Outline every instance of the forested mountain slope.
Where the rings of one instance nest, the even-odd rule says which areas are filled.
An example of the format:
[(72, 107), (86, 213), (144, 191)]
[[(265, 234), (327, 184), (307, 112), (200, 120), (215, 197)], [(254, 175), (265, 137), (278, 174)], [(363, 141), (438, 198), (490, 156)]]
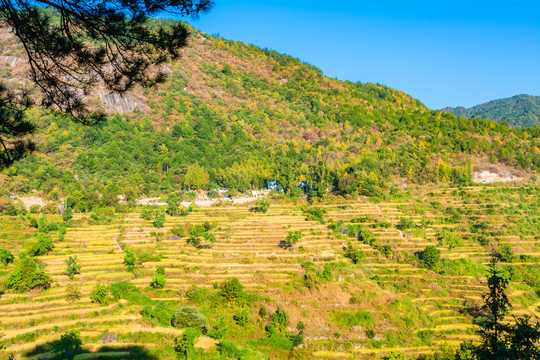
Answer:
[(517, 95), (512, 97), (494, 100), (469, 108), (459, 107), (453, 108), (449, 107), (441, 110), (453, 113), (457, 116), (469, 118), (480, 118), (491, 119), (500, 122), (504, 122), (511, 126), (518, 127), (525, 126), (523, 127), (540, 126), (540, 96), (522, 95)]
[[(0, 178), (2, 193), (29, 193), (35, 190), (44, 195), (52, 192), (84, 198), (101, 194), (137, 196), (166, 194), (182, 188), (210, 188), (222, 186), (241, 191), (265, 186), (267, 180), (278, 180), (290, 189), (302, 178), (323, 189), (345, 193), (379, 194), (387, 190), (392, 182), (397, 180), (412, 183), (439, 182), (468, 182), (471, 175), (470, 158), (478, 157), (526, 169), (540, 170), (539, 129), (515, 129), (494, 121), (462, 118), (442, 111), (432, 111), (410, 96), (382, 85), (346, 82), (324, 77), (320, 70), (297, 59), (258, 47), (194, 32), (190, 45), (179, 62), (170, 65), (169, 81), (155, 89), (141, 90), (122, 98), (96, 90), (95, 99), (105, 101), (108, 108), (133, 109), (110, 117), (106, 122), (94, 127), (84, 127), (36, 108), (28, 115), (39, 124), (38, 152), (7, 170)], [(23, 62), (4, 66), (4, 78), (22, 79)], [(20, 56), (12, 44), (3, 48), (3, 56)]]

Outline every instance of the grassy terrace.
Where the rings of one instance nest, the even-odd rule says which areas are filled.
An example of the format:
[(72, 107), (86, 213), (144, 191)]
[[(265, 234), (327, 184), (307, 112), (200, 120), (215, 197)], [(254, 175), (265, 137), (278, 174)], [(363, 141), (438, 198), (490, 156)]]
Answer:
[[(411, 188), (386, 200), (362, 199), (325, 202), (317, 205), (326, 211), (321, 221), (308, 220), (299, 205), (273, 203), (268, 214), (250, 213), (247, 206), (196, 208), (186, 217), (167, 217), (163, 228), (158, 229), (135, 213), (116, 215), (104, 224), (91, 224), (86, 216), (77, 215), (61, 241), (56, 241), (52, 253), (39, 257), (53, 279), (51, 289), (23, 294), (7, 292), (0, 296), (0, 332), (9, 349), (29, 358), (47, 358), (46, 350), (39, 350), (41, 345), (58, 338), (66, 329), (80, 330), (86, 350), (128, 357), (130, 348), (139, 347), (146, 350), (152, 359), (171, 359), (173, 339), (183, 331), (166, 325), (144, 320), (140, 313), (143, 306), (123, 299), (105, 306), (90, 302), (89, 295), (96, 282), (108, 284), (126, 280), (136, 285), (149, 299), (166, 301), (174, 308), (192, 304), (186, 295), (194, 286), (209, 289), (231, 277), (237, 277), (248, 292), (262, 296), (255, 305), (247, 307), (251, 322), (242, 328), (231, 320), (235, 309), (212, 309), (196, 304), (207, 317), (212, 328), (222, 320), (230, 325), (227, 337), (240, 344), (259, 348), (273, 359), (286, 358), (289, 350), (272, 343), (263, 343), (265, 321), (256, 313), (262, 304), (272, 312), (279, 307), (289, 313), (291, 330), (299, 320), (306, 324), (306, 346), (295, 351), (298, 358), (334, 359), (339, 358), (372, 359), (394, 350), (412, 356), (458, 345), (463, 340), (477, 341), (473, 318), (486, 288), (485, 267), (492, 253), (508, 246), (512, 253), (502, 264), (513, 269), (514, 277), (509, 294), (515, 314), (528, 314), (539, 319), (540, 229), (539, 210), (540, 198), (537, 189), (525, 187)], [(16, 254), (31, 242), (36, 231), (24, 217), (1, 217), (0, 244)], [(208, 221), (217, 240), (211, 247), (198, 249), (182, 239), (168, 239), (173, 226), (202, 224)], [(72, 283), (64, 273), (66, 258), (76, 254), (82, 271), (74, 280), (81, 292), (81, 299), (72, 303), (65, 299), (66, 287)], [(310, 289), (304, 283), (307, 260), (317, 269), (333, 263), (331, 278)], [(427, 269), (413, 254), (432, 244), (441, 251), (441, 266), (435, 271)], [(145, 254), (148, 259), (129, 272), (123, 263), (125, 246), (134, 249), (138, 255)], [(374, 235), (373, 243), (362, 242), (340, 230), (356, 223)], [(164, 266), (167, 278), (163, 291), (148, 287), (157, 266)], [(277, 247), (290, 231), (301, 231), (303, 236), (291, 251)], [(350, 242), (365, 253), (358, 265), (344, 257), (344, 248)], [(215, 340), (203, 335), (196, 347), (215, 352)], [(118, 341), (105, 350), (98, 340), (105, 334), (115, 334)], [(13, 265), (0, 268), (0, 278), (6, 277)], [(329, 224), (339, 224), (338, 230), (329, 229)], [(78, 358), (93, 358), (89, 353)]]

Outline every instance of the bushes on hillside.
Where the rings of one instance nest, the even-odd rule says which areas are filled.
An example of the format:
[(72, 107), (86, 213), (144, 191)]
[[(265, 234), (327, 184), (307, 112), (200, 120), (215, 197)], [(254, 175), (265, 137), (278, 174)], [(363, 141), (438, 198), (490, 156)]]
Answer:
[(270, 207), (270, 203), (268, 199), (266, 198), (262, 198), (264, 199), (257, 200), (255, 206), (249, 209), (250, 212), (253, 212), (266, 213), (268, 212)]
[(301, 231), (289, 231), (285, 239), (281, 241), (280, 242), (278, 246), (281, 248), (286, 249), (292, 250), (294, 245), (296, 245), (301, 238), (302, 238), (302, 234)]
[(46, 289), (50, 287), (51, 283), (51, 278), (44, 270), (45, 266), (29, 256), (23, 256), (15, 263), (15, 267), (6, 280), (6, 287), (20, 293), (36, 289)]
[(30, 256), (39, 256), (48, 254), (54, 247), (54, 242), (50, 234), (46, 233), (37, 233), (37, 240), (31, 247), (28, 252)]
[[(187, 243), (192, 245), (198, 248), (206, 247), (210, 246), (217, 241), (216, 237), (212, 233), (208, 232), (212, 229), (212, 225), (208, 222), (203, 223), (205, 224), (198, 224), (192, 227), (190, 231), (189, 236), (186, 241)], [(201, 245), (203, 240), (209, 244), (205, 245)]]
[(150, 286), (156, 289), (160, 289), (164, 288), (166, 281), (165, 274), (165, 270), (162, 266), (158, 266), (156, 270), (156, 272), (153, 278), (152, 279)]
[(107, 306), (108, 305), (112, 302), (113, 298), (110, 293), (109, 289), (106, 285), (98, 283), (96, 284), (95, 284), (90, 294), (90, 298), (91, 302), (96, 303), (103, 306)]
[(14, 257), (10, 251), (6, 249), (2, 248), (0, 248), (0, 262), (5, 267), (14, 261)]
[(436, 266), (440, 263), (441, 258), (440, 256), (441, 252), (434, 246), (427, 246), (424, 250), (414, 253), (421, 262), (422, 262), (425, 267), (431, 270), (434, 270)]
[(357, 264), (361, 262), (365, 255), (362, 249), (356, 248), (358, 247), (353, 246), (351, 242), (350, 241), (345, 249), (345, 251), (344, 256), (352, 260), (354, 264)]
[(125, 254), (123, 264), (127, 266), (128, 271), (134, 271), (136, 263), (137, 263), (137, 257), (134, 250), (130, 248), (125, 248), (124, 251)]
[(240, 298), (243, 294), (243, 286), (235, 276), (223, 282), (220, 286), (220, 290), (219, 294), (228, 302), (232, 302)]
[(171, 320), (171, 325), (176, 328), (193, 328), (205, 333), (207, 329), (207, 321), (205, 317), (201, 314), (199, 312), (197, 308), (190, 306), (185, 306), (176, 311)]
[(175, 313), (175, 310), (162, 301), (161, 301), (154, 305), (151, 304), (145, 305), (141, 312), (143, 319), (147, 320), (153, 323), (156, 323), (162, 326), (171, 326), (171, 321)]
[(68, 276), (70, 280), (74, 279), (75, 275), (80, 274), (81, 266), (78, 262), (77, 260), (77, 256), (76, 255), (74, 256), (69, 256), (69, 257), (66, 261), (66, 269), (65, 274)]

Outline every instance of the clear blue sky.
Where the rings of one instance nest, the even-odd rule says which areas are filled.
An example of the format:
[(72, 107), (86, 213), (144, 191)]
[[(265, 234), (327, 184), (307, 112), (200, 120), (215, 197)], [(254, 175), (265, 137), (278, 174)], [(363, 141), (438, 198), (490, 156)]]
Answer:
[(225, 38), (253, 44), (297, 57), (320, 68), (326, 76), (345, 80), (381, 83), (403, 91), (419, 99), (431, 108), (462, 105), (468, 107), (494, 99), (521, 94), (540, 95), (540, 0), (452, 0), (371, 1), (357, 0), (328, 1), (282, 0), (215, 0), (216, 5), (210, 13), (202, 16), (199, 20), (188, 20), (196, 28), (210, 34), (218, 33)]

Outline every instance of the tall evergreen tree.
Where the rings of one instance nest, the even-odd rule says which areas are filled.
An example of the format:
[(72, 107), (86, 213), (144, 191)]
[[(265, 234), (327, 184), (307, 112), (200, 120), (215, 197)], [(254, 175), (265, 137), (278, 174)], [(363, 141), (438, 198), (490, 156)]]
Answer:
[(488, 292), (482, 296), (486, 304), (481, 308), (488, 313), (487, 319), (480, 324), (481, 328), (479, 332), (481, 339), (481, 343), (478, 349), (478, 356), (480, 360), (492, 360), (507, 359), (507, 343), (504, 335), (508, 328), (503, 322), (504, 318), (511, 307), (511, 305), (505, 292), (510, 280), (508, 276), (501, 269), (497, 267), (497, 263), (493, 259), (488, 270)]

